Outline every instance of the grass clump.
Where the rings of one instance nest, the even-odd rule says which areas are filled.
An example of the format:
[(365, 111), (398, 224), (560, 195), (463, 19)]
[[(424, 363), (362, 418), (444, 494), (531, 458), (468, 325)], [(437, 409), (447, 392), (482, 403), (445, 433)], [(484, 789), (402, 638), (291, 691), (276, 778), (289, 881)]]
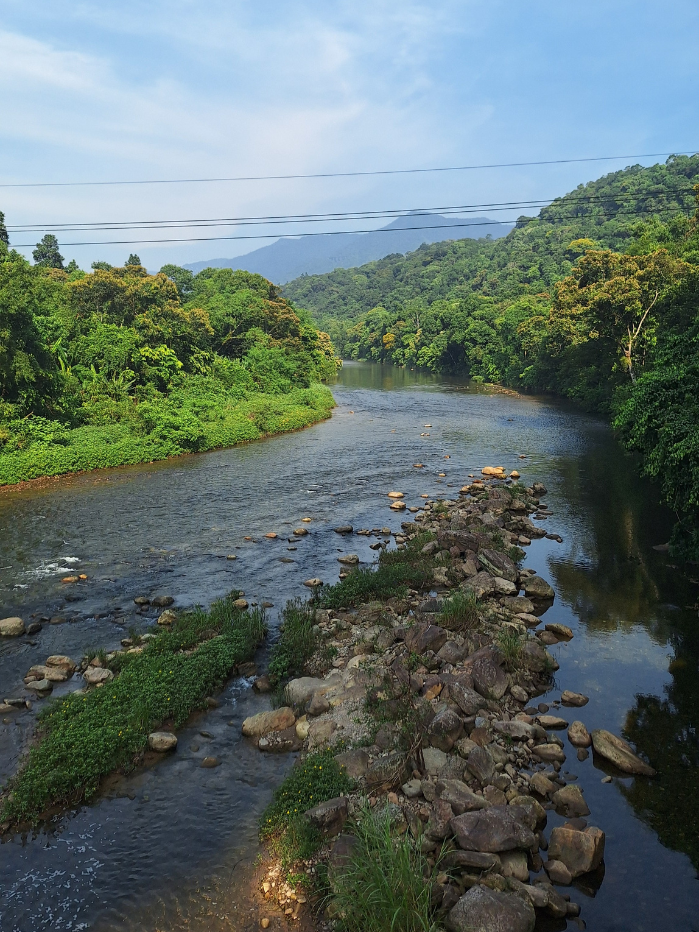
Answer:
[(420, 589), (431, 583), (434, 558), (421, 552), (422, 548), (434, 536), (423, 534), (410, 541), (403, 549), (386, 550), (381, 553), (377, 564), (370, 567), (360, 567), (352, 571), (346, 578), (335, 585), (324, 588), (319, 595), (319, 604), (325, 608), (338, 609), (356, 606), (369, 601), (383, 601), (393, 598), (404, 598), (409, 588)]
[(474, 593), (457, 590), (451, 597), (444, 601), (441, 612), (438, 617), (438, 625), (451, 631), (461, 631), (474, 629), (478, 623), (477, 601)]
[(118, 769), (132, 767), (137, 756), (146, 748), (148, 733), (166, 723), (178, 728), (194, 711), (205, 707), (205, 698), (224, 683), (236, 665), (251, 658), (266, 632), (263, 611), (243, 612), (232, 603), (238, 594), (234, 593), (212, 604), (208, 612), (200, 609), (181, 615), (169, 631), (163, 631), (138, 654), (119, 654), (109, 666), (117, 674), (111, 682), (84, 695), (72, 694), (51, 703), (40, 717), (39, 742), (32, 748), (23, 767), (11, 781), (0, 811), (0, 821), (35, 821), (48, 807), (77, 803), (96, 795), (101, 778)]
[(321, 836), (303, 817), (304, 812), (320, 803), (351, 792), (354, 786), (353, 782), (336, 762), (331, 750), (321, 752), (309, 755), (296, 765), (284, 782), (275, 791), (272, 801), (263, 814), (261, 821), (261, 836), (268, 844), (273, 853), (281, 859), (283, 870), (288, 871), (295, 862), (311, 857), (320, 845)]
[(272, 650), (269, 670), (270, 674), (281, 681), (301, 674), (306, 663), (316, 650), (318, 639), (313, 629), (316, 623), (315, 608), (309, 603), (297, 598), (288, 602), (282, 613), (282, 623), (280, 627), (280, 637)]
[(435, 920), (431, 906), (431, 878), (434, 873), (416, 844), (408, 835), (396, 836), (393, 830), (391, 813), (386, 808), (377, 812), (365, 805), (353, 829), (357, 843), (348, 865), (332, 874), (330, 880), (333, 892), (331, 896), (332, 911), (342, 932), (437, 932), (441, 927)]
[(497, 636), (497, 644), (504, 657), (504, 666), (511, 672), (517, 669), (521, 662), (523, 653), (524, 645), (522, 636), (516, 631), (510, 628), (500, 630)]

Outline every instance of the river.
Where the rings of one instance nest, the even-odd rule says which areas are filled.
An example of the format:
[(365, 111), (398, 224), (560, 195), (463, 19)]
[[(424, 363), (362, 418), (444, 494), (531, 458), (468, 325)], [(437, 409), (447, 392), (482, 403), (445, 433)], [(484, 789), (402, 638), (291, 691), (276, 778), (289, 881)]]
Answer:
[[(340, 539), (332, 530), (337, 524), (398, 529), (402, 516), (388, 510), (387, 490), (400, 489), (409, 505), (420, 504), (420, 493), (454, 498), (467, 476), (487, 464), (519, 469), (525, 480), (545, 482), (551, 514), (547, 527), (564, 541), (535, 540), (524, 561), (554, 585), (558, 598), (546, 618), (572, 626), (576, 638), (553, 648), (561, 665), (553, 697), (563, 688), (584, 691), (591, 698), (581, 717), (587, 725), (630, 734), (660, 773), (653, 782), (618, 778), (606, 785), (592, 761), (568, 760), (567, 769), (578, 775), (592, 813), (589, 821), (607, 832), (606, 872), (600, 888), (570, 889), (588, 929), (597, 932), (688, 932), (699, 929), (699, 884), (691, 858), (699, 865), (699, 755), (697, 733), (699, 702), (697, 588), (665, 554), (652, 548), (668, 540), (672, 519), (601, 421), (549, 399), (516, 396), (464, 382), (368, 363), (348, 363), (333, 388), (338, 406), (330, 420), (298, 433), (208, 454), (80, 476), (0, 495), (0, 585), (3, 614), (66, 619), (46, 624), (36, 636), (0, 642), (0, 696), (22, 696), (22, 676), (51, 653), (68, 653), (75, 659), (100, 646), (115, 648), (132, 625), (145, 632), (154, 619), (134, 613), (136, 595), (171, 594), (178, 605), (203, 604), (236, 587), (251, 601), (268, 600), (271, 629), (286, 599), (308, 594), (301, 583), (310, 576), (336, 581), (338, 551), (351, 549), (370, 562), (369, 538)], [(251, 927), (241, 891), (255, 855), (256, 821), (291, 761), (251, 750), (240, 738), (240, 721), (266, 704), (240, 679), (225, 689), (219, 706), (183, 730), (177, 754), (148, 770), (112, 782), (99, 802), (56, 820), (48, 829), (0, 844), (0, 928), (5, 932), (51, 930), (242, 930)], [(6, 717), (0, 725), (0, 780), (9, 777), (33, 727), (34, 711)], [(312, 518), (308, 537), (289, 543), (290, 533), (305, 516)], [(67, 572), (87, 573), (88, 582), (74, 587), (59, 582)], [(206, 754), (215, 754), (223, 763), (214, 770), (199, 767)]]

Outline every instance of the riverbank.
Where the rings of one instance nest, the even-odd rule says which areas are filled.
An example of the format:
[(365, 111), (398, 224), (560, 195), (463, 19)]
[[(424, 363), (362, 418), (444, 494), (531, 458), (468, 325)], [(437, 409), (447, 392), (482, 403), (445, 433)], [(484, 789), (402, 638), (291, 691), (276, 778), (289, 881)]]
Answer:
[(99, 426), (94, 425), (49, 432), (47, 437), (33, 440), (23, 449), (0, 454), (0, 488), (61, 475), (157, 461), (189, 453), (210, 451), (302, 429), (329, 417), (335, 404), (332, 394), (326, 386), (316, 384), (306, 389), (296, 389), (285, 395), (254, 394), (242, 401), (218, 398), (203, 404), (201, 398), (173, 398), (166, 411), (159, 412), (150, 425), (141, 418)]
[[(397, 551), (382, 550), (378, 565), (373, 569), (343, 569), (339, 585), (318, 588), (304, 625), (297, 609), (284, 628), (275, 656), (296, 657), (295, 672), (308, 674), (287, 683), (282, 707), (243, 722), (243, 732), (265, 752), (302, 751), (302, 760), (277, 792), (260, 825), (271, 855), (260, 889), (274, 913), (297, 919), (315, 899), (318, 928), (333, 917), (347, 930), (384, 930), (398, 914), (403, 928), (532, 932), (538, 913), (558, 922), (581, 914), (566, 888), (597, 889), (604, 875), (605, 831), (586, 822), (590, 810), (575, 777), (563, 768), (570, 745), (579, 761), (588, 758), (593, 743), (597, 759), (612, 763), (612, 773), (654, 774), (624, 742), (602, 729), (589, 733), (576, 710), (588, 704), (586, 695), (563, 690), (559, 699), (535, 706), (535, 697), (551, 690), (558, 665), (546, 646), (570, 642), (574, 633), (564, 624), (541, 624), (555, 594), (545, 580), (518, 565), (532, 540), (546, 534), (528, 515), (546, 517), (543, 486), (504, 485), (502, 475), (463, 486), (458, 500), (429, 501), (396, 537)], [(349, 555), (339, 558), (346, 568), (357, 562)], [(394, 509), (402, 506), (400, 493), (394, 493)], [(545, 832), (550, 815), (557, 824)], [(558, 735), (567, 730), (568, 746)]]

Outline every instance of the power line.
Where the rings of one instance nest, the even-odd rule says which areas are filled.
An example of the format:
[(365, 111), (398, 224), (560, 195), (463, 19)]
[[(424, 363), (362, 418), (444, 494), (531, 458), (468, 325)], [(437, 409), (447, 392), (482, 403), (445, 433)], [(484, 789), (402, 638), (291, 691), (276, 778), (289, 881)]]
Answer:
[(437, 213), (442, 215), (465, 214), (483, 210), (496, 211), (506, 211), (516, 209), (542, 209), (557, 204), (594, 207), (602, 204), (633, 199), (645, 200), (652, 199), (659, 210), (666, 209), (656, 203), (661, 199), (693, 197), (693, 190), (689, 187), (683, 190), (663, 191), (641, 195), (633, 193), (609, 195), (568, 195), (556, 198), (531, 199), (523, 201), (495, 202), (464, 205), (340, 212), (321, 214), (271, 215), (256, 217), (202, 218), (183, 220), (164, 220), (69, 222), (49, 224), (19, 224), (7, 226), (8, 232), (24, 233), (48, 230), (55, 232), (68, 232), (112, 230), (207, 227), (230, 225), (248, 225), (306, 223), (427, 216)]
[[(493, 225), (501, 225), (499, 221), (485, 221), (476, 223), (430, 225), (409, 227), (391, 227), (369, 230), (333, 231), (325, 231), (300, 234), (261, 234), (205, 237), (171, 238), (143, 240), (65, 242), (60, 244), (61, 247), (84, 246), (124, 245), (182, 243), (210, 241), (232, 241), (268, 239), (272, 238), (279, 239), (306, 237), (348, 235), (370, 233), (390, 233), (414, 230), (470, 228)], [(520, 228), (543, 219), (546, 223), (573, 222), (580, 218), (572, 217), (552, 218), (548, 219), (539, 217), (521, 218), (516, 222), (516, 228)], [(621, 210), (609, 215), (613, 218), (621, 215), (638, 216), (657, 211), (655, 207), (628, 211)], [(667, 208), (666, 211), (671, 213), (684, 212), (685, 208)], [(37, 244), (17, 244), (14, 248), (31, 248)]]
[(278, 180), (292, 180), (413, 174), (464, 171), (516, 167), (526, 167), (633, 159), (669, 157), (675, 155), (694, 155), (698, 150), (693, 149), (672, 152), (609, 156), (586, 157), (567, 159), (559, 159), (424, 168), (396, 169), (275, 175), (196, 178), (101, 181), (46, 182), (0, 183), (1, 188), (104, 186), (185, 184), (196, 183), (251, 182)]

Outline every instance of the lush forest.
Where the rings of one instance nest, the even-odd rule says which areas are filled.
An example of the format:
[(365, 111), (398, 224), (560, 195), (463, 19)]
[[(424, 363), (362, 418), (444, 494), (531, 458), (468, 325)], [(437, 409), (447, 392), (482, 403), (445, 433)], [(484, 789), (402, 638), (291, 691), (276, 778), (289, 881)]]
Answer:
[(295, 310), (274, 286), (257, 274), (210, 268), (198, 274), (170, 265), (150, 275), (133, 254), (122, 268), (96, 261), (88, 274), (72, 263), (65, 267), (54, 236), (45, 236), (34, 252), (34, 265), (9, 247), (3, 217), (0, 213), (0, 484), (79, 470), (151, 461), (182, 453), (207, 450), (302, 427), (329, 415), (334, 403), (330, 391), (318, 383), (336, 373), (336, 362), (328, 335), (318, 331), (305, 312)]
[(420, 366), (436, 371), (465, 371), (479, 381), (502, 383), (525, 391), (558, 393), (610, 418), (627, 450), (639, 454), (643, 472), (659, 482), (664, 496), (679, 518), (672, 544), (678, 553), (699, 559), (699, 207), (699, 156), (671, 158), (666, 164), (645, 168), (636, 166), (609, 175), (553, 202), (535, 218), (522, 217), (508, 237), (494, 242), (468, 240), (425, 246), (407, 256), (393, 256), (360, 268), (300, 278), (285, 287), (284, 293), (314, 314), (344, 356)]

